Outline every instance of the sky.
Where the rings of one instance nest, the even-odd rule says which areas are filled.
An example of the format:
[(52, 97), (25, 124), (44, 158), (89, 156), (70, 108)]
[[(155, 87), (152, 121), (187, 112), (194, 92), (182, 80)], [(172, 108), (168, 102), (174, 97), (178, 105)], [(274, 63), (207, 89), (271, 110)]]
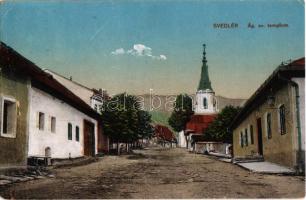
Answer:
[[(187, 1), (163, 1), (127, 0), (99, 1), (95, 0), (83, 1), (61, 1), (57, 0), (43, 1), (24, 1), (3, 1), (0, 5), (0, 39), (40, 67), (49, 69), (68, 77), (89, 87), (106, 89), (110, 94), (125, 92), (132, 94), (140, 94), (149, 93), (151, 88), (155, 94), (164, 94), (195, 93), (199, 83), (203, 48), (201, 44), (205, 43), (210, 77), (215, 94), (231, 98), (249, 98), (255, 91), (282, 61), (293, 60), (304, 56), (304, 1), (298, 1)], [(214, 23), (236, 23), (239, 27), (222, 29), (213, 27)], [(288, 27), (268, 28), (266, 24), (279, 24), (288, 24)], [(256, 28), (248, 28), (249, 23), (254, 24)], [(264, 28), (258, 28), (257, 24), (264, 24)]]

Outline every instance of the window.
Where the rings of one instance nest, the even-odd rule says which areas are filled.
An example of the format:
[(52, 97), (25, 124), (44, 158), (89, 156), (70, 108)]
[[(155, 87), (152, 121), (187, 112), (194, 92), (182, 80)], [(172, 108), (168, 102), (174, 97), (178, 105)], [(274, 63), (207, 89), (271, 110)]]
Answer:
[(216, 108), (217, 102), (215, 97), (213, 100), (213, 107)]
[(79, 128), (80, 127), (76, 126), (76, 131), (75, 129), (76, 133), (75, 132), (76, 135), (76, 141), (79, 141)]
[(248, 146), (248, 129), (246, 127), (245, 132), (245, 146)]
[(267, 113), (266, 118), (266, 130), (267, 128), (266, 132), (267, 130), (267, 135), (268, 139), (271, 139), (272, 137), (272, 132), (271, 121), (271, 117), (272, 119), (271, 113)]
[(254, 144), (254, 140), (253, 129), (253, 125), (250, 125), (250, 140), (251, 144)]
[(240, 146), (243, 147), (244, 145), (244, 140), (243, 142), (244, 138), (243, 140), (244, 136), (243, 138), (243, 132), (241, 130), (240, 137)]
[(203, 102), (204, 109), (207, 109), (208, 105), (207, 107), (207, 98), (205, 98), (204, 97)]
[(283, 105), (282, 104), (279, 108), (279, 128), (281, 135), (285, 134), (286, 132), (286, 127), (285, 122), (286, 124), (285, 117), (285, 106)]
[(56, 118), (55, 117), (51, 117), (51, 126), (50, 124), (51, 128), (51, 132), (54, 133), (56, 132)]
[(45, 116), (45, 114), (41, 112), (39, 112), (38, 117), (38, 126), (39, 130), (44, 130)]
[(1, 132), (1, 136), (6, 137), (16, 137), (17, 118), (17, 110), (16, 101), (13, 99), (8, 98), (4, 97), (2, 100), (0, 105), (1, 105), (0, 111), (2, 110), (0, 121), (1, 122), (0, 127)]
[(72, 140), (72, 124), (70, 123), (68, 123), (68, 140)]

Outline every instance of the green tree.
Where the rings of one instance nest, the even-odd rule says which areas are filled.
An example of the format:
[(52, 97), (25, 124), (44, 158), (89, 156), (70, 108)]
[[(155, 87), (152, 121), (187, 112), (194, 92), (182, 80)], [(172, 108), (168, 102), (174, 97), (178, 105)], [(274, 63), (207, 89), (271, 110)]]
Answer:
[(182, 94), (178, 95), (175, 102), (174, 109), (168, 121), (169, 125), (173, 128), (174, 131), (178, 132), (183, 131), (186, 129), (186, 125), (187, 123), (190, 119), (194, 112), (193, 111), (192, 99), (186, 94)]
[(151, 116), (147, 111), (140, 110), (138, 113), (138, 130), (139, 138), (143, 139), (147, 139), (151, 138), (154, 132), (154, 129), (152, 125), (150, 124), (152, 123)]
[(216, 118), (208, 127), (204, 132), (204, 136), (206, 140), (209, 140), (226, 142), (232, 143), (232, 133), (228, 130), (229, 126), (234, 118), (238, 113), (240, 111), (240, 107), (229, 106), (225, 106), (222, 110), (217, 116)]
[(117, 144), (117, 149), (118, 155), (120, 152), (119, 143), (126, 143), (126, 149), (128, 150), (129, 144), (134, 142), (143, 137), (151, 131), (153, 130), (147, 125), (151, 123), (151, 116), (145, 111), (141, 111), (139, 102), (135, 96), (123, 93), (115, 96), (110, 99), (105, 101), (103, 105), (102, 110), (103, 129), (106, 135), (110, 138), (112, 142)]

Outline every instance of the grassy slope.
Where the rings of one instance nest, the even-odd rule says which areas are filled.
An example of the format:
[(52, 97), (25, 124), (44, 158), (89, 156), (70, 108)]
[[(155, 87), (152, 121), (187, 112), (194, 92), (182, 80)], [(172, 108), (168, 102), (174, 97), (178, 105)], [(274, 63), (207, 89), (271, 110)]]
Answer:
[(159, 111), (150, 111), (150, 113), (152, 117), (152, 121), (157, 124), (160, 124), (170, 127), (168, 123), (168, 118), (170, 117), (170, 113), (163, 112)]

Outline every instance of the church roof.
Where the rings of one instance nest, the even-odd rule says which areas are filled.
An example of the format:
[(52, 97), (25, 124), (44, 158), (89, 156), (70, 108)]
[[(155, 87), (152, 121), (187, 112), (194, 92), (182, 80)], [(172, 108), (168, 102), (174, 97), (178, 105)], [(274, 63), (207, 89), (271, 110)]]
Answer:
[(190, 120), (187, 124), (186, 126), (186, 130), (190, 130), (188, 131), (197, 134), (203, 134), (203, 132), (207, 129), (209, 125), (217, 116), (217, 114), (212, 114), (214, 115), (192, 115)]
[(204, 44), (203, 43), (203, 48), (204, 48), (203, 52), (202, 67), (201, 72), (201, 76), (198, 88), (198, 90), (204, 90), (208, 89), (213, 90), (211, 86), (211, 83), (209, 77), (208, 71), (208, 67), (206, 58), (206, 54), (205, 49), (206, 45)]

